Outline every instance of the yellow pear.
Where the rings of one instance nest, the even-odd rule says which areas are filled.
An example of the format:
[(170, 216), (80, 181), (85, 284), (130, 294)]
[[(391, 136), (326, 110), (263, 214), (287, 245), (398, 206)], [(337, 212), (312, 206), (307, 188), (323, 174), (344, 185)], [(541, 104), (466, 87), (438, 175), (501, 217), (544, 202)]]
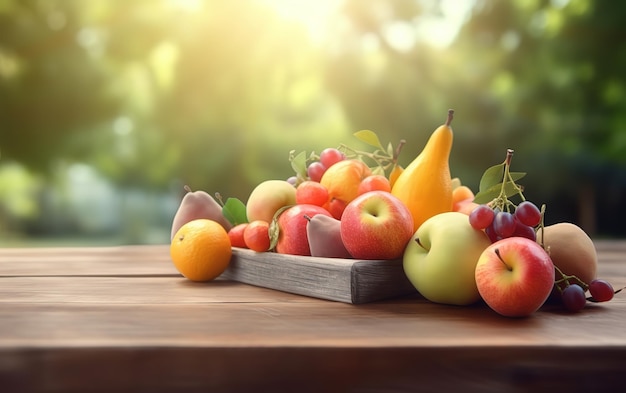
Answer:
[(392, 188), (392, 194), (401, 200), (409, 209), (413, 218), (415, 232), (424, 221), (435, 215), (452, 210), (452, 183), (449, 166), (449, 160), (453, 139), (453, 132), (450, 126), (454, 112), (451, 108), (448, 112), (447, 121), (432, 133), (423, 150), (398, 176)]

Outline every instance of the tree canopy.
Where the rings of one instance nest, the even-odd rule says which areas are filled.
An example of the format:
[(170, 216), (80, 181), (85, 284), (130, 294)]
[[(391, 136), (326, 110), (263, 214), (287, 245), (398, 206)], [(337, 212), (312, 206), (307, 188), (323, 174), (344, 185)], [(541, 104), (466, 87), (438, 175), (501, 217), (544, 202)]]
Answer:
[[(626, 64), (626, 30), (620, 25), (626, 14), (626, 4), (604, 0), (472, 0), (466, 10), (455, 2), (418, 0), (343, 0), (330, 9), (319, 36), (313, 36), (309, 26), (286, 16), (271, 0), (178, 0), (115, 2), (104, 0), (0, 0), (0, 166), (18, 163), (49, 178), (59, 163), (78, 162), (91, 166), (118, 185), (160, 190), (179, 183), (244, 199), (255, 184), (267, 178), (285, 178), (292, 173), (287, 159), (290, 149), (316, 151), (342, 143), (358, 144), (351, 134), (364, 128), (376, 131), (386, 143), (407, 139), (400, 160), (405, 165), (418, 154), (432, 130), (443, 122), (448, 108), (455, 108), (455, 139), (451, 161), (452, 173), (475, 190), (483, 170), (504, 160), (506, 148), (515, 148), (514, 169), (529, 173), (524, 180), (528, 198), (548, 205), (547, 221), (573, 221), (593, 233), (624, 236), (623, 226), (615, 224), (626, 189), (626, 112), (626, 87), (622, 70)], [(458, 24), (444, 23), (454, 16)]]

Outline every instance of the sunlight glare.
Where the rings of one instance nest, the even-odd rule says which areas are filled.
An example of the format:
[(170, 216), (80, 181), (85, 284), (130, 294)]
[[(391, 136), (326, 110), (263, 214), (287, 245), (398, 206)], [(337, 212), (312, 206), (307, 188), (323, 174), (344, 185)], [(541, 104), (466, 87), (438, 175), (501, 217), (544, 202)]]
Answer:
[(455, 39), (464, 23), (467, 21), (471, 14), (472, 9), (475, 5), (475, 0), (462, 1), (450, 0), (442, 0), (440, 4), (442, 13), (442, 17), (432, 17), (420, 18), (416, 21), (417, 31), (419, 39), (439, 48), (444, 48), (450, 45)]
[(323, 39), (333, 14), (342, 2), (335, 0), (259, 0), (261, 4), (266, 4), (274, 9), (280, 17), (299, 23), (306, 28), (312, 40), (319, 41)]

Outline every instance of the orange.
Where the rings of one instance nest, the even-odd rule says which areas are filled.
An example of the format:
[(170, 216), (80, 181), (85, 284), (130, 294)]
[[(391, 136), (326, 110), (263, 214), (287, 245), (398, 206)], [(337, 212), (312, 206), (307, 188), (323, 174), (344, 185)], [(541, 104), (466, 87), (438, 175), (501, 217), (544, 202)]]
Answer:
[(206, 219), (196, 219), (186, 223), (177, 231), (170, 245), (170, 256), (177, 270), (186, 278), (193, 281), (207, 281), (215, 279), (228, 267), (232, 254), (231, 242), (227, 232), (222, 225), (212, 220)]
[(358, 195), (361, 195), (369, 191), (380, 191), (391, 192), (391, 188), (390, 181), (383, 175), (377, 174), (373, 174), (363, 179), (358, 188)]
[(473, 192), (468, 186), (461, 185), (453, 189), (452, 194), (452, 198), (453, 204), (455, 204), (466, 200), (469, 199), (473, 200), (475, 196)]
[(478, 204), (473, 202), (475, 196), (472, 190), (468, 186), (460, 185), (453, 189), (452, 194), (452, 199), (453, 203), (452, 207), (452, 211), (462, 212), (463, 213), (469, 215), (471, 212)]

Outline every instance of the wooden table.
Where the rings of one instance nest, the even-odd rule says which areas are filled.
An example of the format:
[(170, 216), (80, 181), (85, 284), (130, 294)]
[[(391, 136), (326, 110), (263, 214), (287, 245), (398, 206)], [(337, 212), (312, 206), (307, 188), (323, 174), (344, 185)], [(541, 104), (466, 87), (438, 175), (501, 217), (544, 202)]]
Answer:
[[(301, 392), (508, 391), (597, 391), (610, 388), (615, 392), (626, 389), (626, 292), (606, 304), (593, 304), (575, 315), (548, 305), (528, 319), (501, 318), (485, 306), (457, 307), (433, 304), (417, 296), (360, 305), (353, 305), (300, 296), (219, 279), (209, 283), (193, 283), (179, 276), (170, 261), (167, 246), (130, 246), (106, 248), (72, 248), (0, 249), (0, 392), (125, 392), (294, 391)], [(626, 286), (626, 242), (597, 242), (600, 261), (599, 275), (610, 280), (617, 287)]]

